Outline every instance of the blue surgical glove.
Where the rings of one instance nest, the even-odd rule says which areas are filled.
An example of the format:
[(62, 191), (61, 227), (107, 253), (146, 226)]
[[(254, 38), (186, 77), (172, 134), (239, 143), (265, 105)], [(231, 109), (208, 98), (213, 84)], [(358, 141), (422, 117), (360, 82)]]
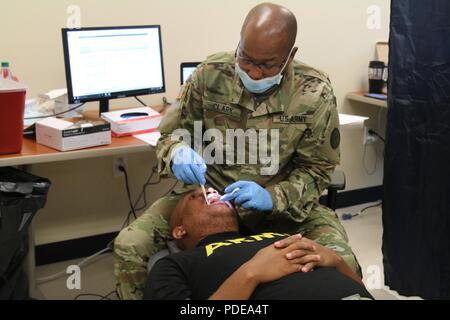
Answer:
[(254, 182), (248, 181), (239, 181), (232, 184), (225, 189), (225, 195), (221, 197), (221, 201), (230, 201), (234, 200), (235, 205), (237, 205), (243, 208), (248, 209), (254, 210), (262, 212), (271, 212), (273, 209), (273, 204), (271, 195), (268, 191), (258, 184)]
[(177, 179), (187, 184), (199, 184), (203, 185), (206, 184), (205, 174), (207, 168), (205, 162), (201, 156), (197, 154), (194, 150), (186, 146), (182, 146), (175, 150), (174, 154), (172, 157), (172, 171)]

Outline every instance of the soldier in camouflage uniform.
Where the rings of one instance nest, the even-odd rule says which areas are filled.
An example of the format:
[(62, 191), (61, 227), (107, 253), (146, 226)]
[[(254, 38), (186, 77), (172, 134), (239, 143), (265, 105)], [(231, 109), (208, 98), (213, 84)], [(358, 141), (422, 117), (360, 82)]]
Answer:
[[(271, 212), (261, 212), (257, 210), (238, 208), (240, 222), (254, 233), (269, 231), (294, 234), (299, 232), (305, 237), (336, 251), (354, 271), (361, 275), (360, 267), (348, 243), (347, 235), (336, 214), (330, 209), (319, 205), (318, 200), (330, 182), (330, 177), (340, 159), (339, 148), (340, 141), (339, 122), (335, 97), (327, 75), (293, 59), (297, 50), (294, 46), (297, 29), (295, 18), (287, 9), (271, 4), (262, 4), (254, 8), (249, 14), (243, 26), (238, 52), (213, 54), (198, 67), (187, 83), (178, 106), (173, 108), (160, 124), (161, 137), (157, 146), (158, 165), (161, 177), (173, 177), (172, 160), (174, 151), (185, 143), (177, 141), (172, 136), (173, 131), (180, 128), (187, 129), (193, 135), (195, 121), (202, 121), (203, 130), (214, 128), (220, 130), (225, 138), (227, 129), (259, 130), (266, 129), (277, 129), (279, 134), (279, 170), (271, 175), (262, 175), (260, 170), (268, 164), (208, 164), (205, 176), (208, 185), (223, 193), (225, 188), (237, 181), (251, 181), (267, 191), (272, 204)], [(122, 231), (114, 242), (115, 268), (119, 293), (122, 299), (140, 299), (147, 279), (146, 265), (150, 256), (163, 249), (169, 233), (168, 220), (179, 199), (190, 187), (186, 186), (155, 202), (141, 217)], [(236, 71), (237, 65), (255, 81), (283, 73), (282, 82), (261, 94), (252, 94), (243, 83), (242, 78)], [(266, 59), (255, 48), (273, 48), (277, 59)], [(248, 160), (249, 145), (247, 141), (245, 152)]]

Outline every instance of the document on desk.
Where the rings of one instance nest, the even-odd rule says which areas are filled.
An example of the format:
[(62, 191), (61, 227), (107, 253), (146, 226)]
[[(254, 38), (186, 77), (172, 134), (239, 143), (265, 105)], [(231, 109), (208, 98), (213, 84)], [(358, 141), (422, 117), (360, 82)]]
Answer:
[(147, 143), (152, 146), (156, 146), (156, 145), (158, 141), (161, 136), (160, 132), (156, 131), (157, 132), (153, 132), (144, 134), (134, 135), (134, 137), (143, 141)]
[(364, 122), (370, 118), (366, 117), (344, 114), (339, 114), (340, 125), (342, 126), (346, 125), (355, 124), (363, 124)]

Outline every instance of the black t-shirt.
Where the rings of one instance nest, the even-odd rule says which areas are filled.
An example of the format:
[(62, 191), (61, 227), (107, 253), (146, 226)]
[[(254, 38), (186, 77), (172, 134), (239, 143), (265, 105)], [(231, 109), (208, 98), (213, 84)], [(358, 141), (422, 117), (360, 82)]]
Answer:
[[(177, 300), (192, 299), (197, 300), (208, 299), (233, 272), (250, 259), (261, 249), (281, 239), (286, 238), (285, 234), (269, 233), (245, 237), (241, 236), (237, 233), (224, 233), (207, 237), (201, 241), (196, 248), (167, 256), (158, 261), (151, 270), (147, 286), (144, 293), (144, 299), (165, 300)], [(299, 272), (291, 274), (275, 281), (257, 286), (251, 298), (255, 300), (274, 300), (341, 299), (356, 296), (372, 298), (363, 286), (332, 268), (318, 268), (312, 272), (306, 273)]]

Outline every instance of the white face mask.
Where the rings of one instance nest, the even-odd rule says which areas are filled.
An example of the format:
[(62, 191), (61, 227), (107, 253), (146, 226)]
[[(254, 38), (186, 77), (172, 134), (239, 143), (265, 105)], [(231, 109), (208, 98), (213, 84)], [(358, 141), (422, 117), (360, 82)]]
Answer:
[(290, 52), (286, 61), (281, 70), (277, 75), (257, 80), (252, 79), (246, 72), (241, 69), (238, 62), (236, 61), (235, 69), (241, 80), (246, 89), (251, 92), (257, 94), (263, 93), (267, 91), (274, 86), (279, 85), (283, 78), (282, 74), (286, 67), (289, 61), (289, 58), (294, 50), (294, 46)]

